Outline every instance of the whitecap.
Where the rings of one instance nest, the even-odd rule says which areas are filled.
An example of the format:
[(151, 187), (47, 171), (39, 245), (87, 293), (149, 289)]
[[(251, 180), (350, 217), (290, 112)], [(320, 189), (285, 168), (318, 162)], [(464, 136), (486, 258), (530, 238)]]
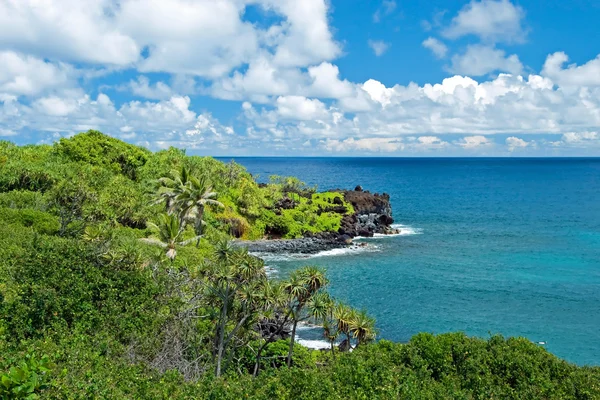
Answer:
[(402, 236), (419, 235), (423, 233), (423, 229), (419, 228), (413, 228), (413, 227), (401, 224), (394, 224), (389, 227), (395, 230), (399, 230), (398, 233), (389, 234), (385, 234), (375, 233), (373, 237), (357, 237), (354, 239), (361, 240), (369, 240), (387, 238)]
[(376, 252), (380, 251), (379, 247), (375, 245), (366, 245), (360, 246), (356, 245), (354, 246), (331, 249), (312, 254), (298, 253), (278, 253), (256, 252), (252, 252), (251, 254), (262, 259), (266, 262), (273, 263), (271, 262), (290, 261), (294, 261), (324, 257), (339, 256), (343, 256), (357, 254), (365, 252)]
[(297, 336), (296, 337), (296, 342), (300, 344), (305, 347), (316, 350), (330, 349), (332, 345), (328, 342), (324, 340), (314, 340), (302, 339)]

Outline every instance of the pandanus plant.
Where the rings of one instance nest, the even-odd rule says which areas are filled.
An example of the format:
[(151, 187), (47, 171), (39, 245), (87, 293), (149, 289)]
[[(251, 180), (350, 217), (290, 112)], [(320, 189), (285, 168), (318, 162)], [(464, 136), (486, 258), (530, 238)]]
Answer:
[(292, 355), (295, 342), (295, 337), (298, 323), (305, 318), (303, 314), (307, 302), (315, 295), (319, 292), (319, 290), (327, 285), (328, 281), (323, 271), (315, 267), (305, 267), (292, 274), (284, 286), (286, 291), (290, 297), (290, 316), (292, 320), (292, 329), (287, 360), (288, 367), (291, 366)]

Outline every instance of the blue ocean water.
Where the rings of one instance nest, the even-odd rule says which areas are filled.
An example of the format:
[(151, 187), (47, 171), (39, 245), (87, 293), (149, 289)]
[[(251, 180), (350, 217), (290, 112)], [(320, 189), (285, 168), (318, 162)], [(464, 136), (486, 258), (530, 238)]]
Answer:
[(508, 336), (524, 336), (536, 342), (544, 341), (548, 350), (561, 357), (579, 364), (600, 365), (600, 159), (558, 159), (320, 158), (237, 158), (238, 162), (265, 182), (271, 174), (296, 176), (321, 190), (336, 188), (352, 189), (359, 184), (366, 190), (390, 193), (395, 221), (409, 227), (417, 234), (369, 240), (370, 251), (301, 260), (269, 261), (282, 276), (301, 265), (313, 264), (325, 267), (331, 280), (331, 293), (356, 307), (366, 309), (377, 318), (379, 337), (404, 342), (419, 331), (438, 333), (460, 331), (483, 337), (498, 333)]

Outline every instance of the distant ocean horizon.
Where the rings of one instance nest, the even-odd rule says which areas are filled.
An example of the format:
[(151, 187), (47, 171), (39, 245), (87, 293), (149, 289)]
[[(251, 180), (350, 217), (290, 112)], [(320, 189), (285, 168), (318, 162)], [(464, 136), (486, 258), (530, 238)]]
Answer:
[[(335, 188), (351, 189), (360, 184), (365, 190), (390, 193), (395, 221), (402, 230), (402, 235), (367, 239), (365, 251), (334, 251), (304, 260), (284, 254), (266, 260), (275, 275), (284, 276), (299, 266), (309, 264), (320, 265), (327, 269), (333, 295), (358, 308), (364, 308), (376, 317), (380, 338), (404, 342), (419, 331), (438, 333), (460, 331), (485, 338), (492, 334), (527, 337), (560, 357), (578, 364), (600, 365), (600, 157), (451, 157), (437, 158), (415, 157), (218, 157), (222, 161), (236, 160), (261, 181), (267, 181), (270, 175), (292, 175), (322, 190)], [(319, 340), (313, 333), (303, 331), (306, 340)]]

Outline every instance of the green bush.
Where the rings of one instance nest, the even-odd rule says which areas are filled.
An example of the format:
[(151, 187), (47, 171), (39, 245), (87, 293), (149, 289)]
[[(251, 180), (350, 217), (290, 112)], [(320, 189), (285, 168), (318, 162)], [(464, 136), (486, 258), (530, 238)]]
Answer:
[(57, 217), (45, 212), (31, 209), (22, 209), (0, 208), (0, 221), (5, 224), (15, 224), (31, 228), (39, 234), (54, 235), (59, 231), (60, 225)]
[(90, 130), (90, 131), (68, 138), (64, 138), (59, 141), (56, 146), (56, 150), (61, 156), (73, 161), (80, 162), (84, 162), (92, 165), (109, 167), (112, 171), (119, 172), (133, 180), (137, 179), (138, 171), (146, 162), (150, 154), (147, 150), (126, 143), (103, 134), (101, 132)]
[(36, 210), (45, 211), (47, 208), (48, 202), (44, 194), (39, 192), (22, 190), (9, 191), (11, 192), (0, 193), (0, 207), (19, 209), (28, 208)]
[(7, 372), (0, 374), (0, 398), (7, 399), (26, 399), (31, 400), (39, 398), (39, 394), (47, 388), (46, 379), (48, 374), (53, 366), (46, 355), (39, 358), (32, 354), (28, 354), (15, 365), (10, 366)]

